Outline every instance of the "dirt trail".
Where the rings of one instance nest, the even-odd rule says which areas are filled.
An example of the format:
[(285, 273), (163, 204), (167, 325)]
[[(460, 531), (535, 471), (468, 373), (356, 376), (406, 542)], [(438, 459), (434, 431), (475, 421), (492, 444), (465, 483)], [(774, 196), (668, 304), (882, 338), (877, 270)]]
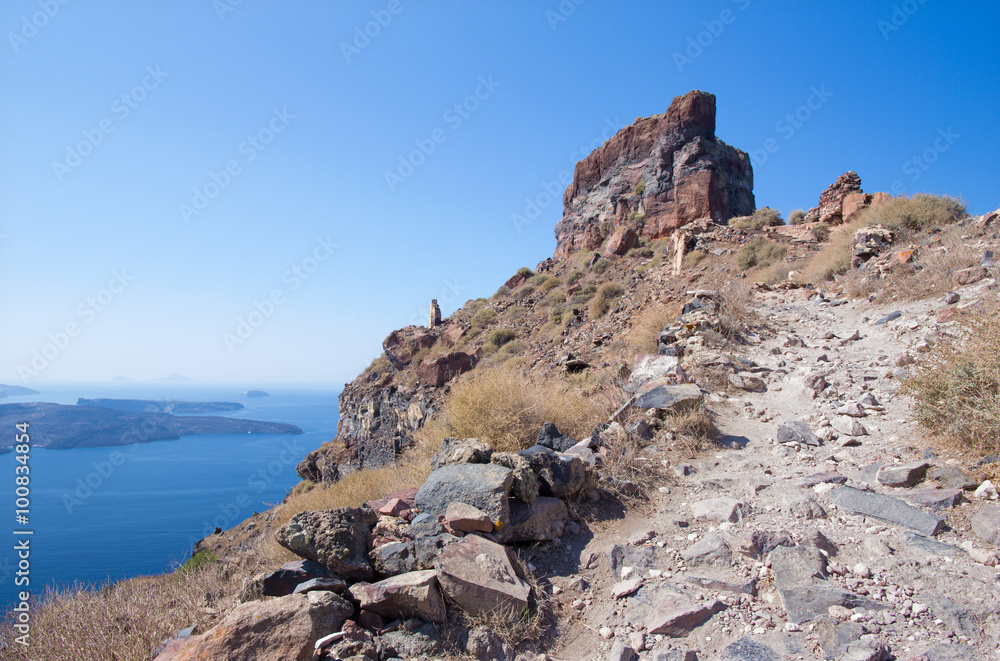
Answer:
[[(643, 659), (685, 659), (691, 650), (701, 659), (1000, 659), (1000, 569), (989, 558), (990, 546), (971, 533), (968, 519), (985, 505), (967, 489), (954, 507), (953, 479), (941, 476), (968, 466), (936, 449), (913, 420), (909, 399), (897, 393), (906, 355), (915, 357), (945, 329), (936, 323), (935, 312), (945, 305), (938, 299), (889, 306), (811, 298), (802, 291), (764, 293), (757, 301), (775, 335), (750, 348), (745, 356), (754, 361), (767, 391), (708, 396), (719, 430), (736, 445), (701, 456), (688, 466), (672, 466), (676, 479), (662, 485), (651, 516), (632, 514), (605, 527), (566, 538), (558, 552), (568, 561), (580, 557), (578, 572), (552, 577), (561, 615), (555, 659), (631, 659), (629, 647)], [(863, 498), (878, 493), (917, 505), (904, 513), (918, 529), (933, 515), (947, 523), (933, 538), (903, 525), (848, 512), (837, 489), (858, 488)], [(877, 480), (878, 467), (921, 461), (945, 471), (909, 487), (892, 487)], [(820, 446), (778, 441), (779, 425), (802, 420), (822, 441)], [(960, 306), (976, 300), (993, 281), (961, 290)], [(896, 310), (899, 318), (875, 323)], [(847, 407), (860, 417), (838, 414)]]

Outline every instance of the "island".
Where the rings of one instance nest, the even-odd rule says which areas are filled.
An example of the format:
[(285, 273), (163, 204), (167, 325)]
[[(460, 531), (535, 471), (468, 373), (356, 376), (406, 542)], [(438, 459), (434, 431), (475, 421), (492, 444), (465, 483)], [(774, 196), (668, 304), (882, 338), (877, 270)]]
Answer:
[(20, 386), (0, 384), (0, 398), (4, 398), (9, 396), (30, 395), (39, 394), (38, 391), (28, 388)]
[(247, 390), (242, 393), (241, 397), (253, 398), (254, 397), (266, 397), (270, 394), (262, 390)]
[(241, 410), (245, 408), (242, 403), (222, 402), (163, 401), (155, 400), (119, 399), (100, 398), (96, 399), (78, 398), (77, 406), (86, 406), (126, 411), (160, 412), (176, 414), (200, 413)]
[[(177, 416), (163, 412), (125, 411), (89, 406), (76, 406), (47, 403), (0, 404), (0, 428), (13, 429), (16, 423), (29, 422), (32, 446), (50, 449), (67, 449), (83, 447), (110, 447), (165, 440), (175, 440), (188, 435), (248, 433), (297, 435), (304, 433), (299, 427), (290, 424), (229, 418), (217, 416)], [(14, 434), (0, 436), (0, 448), (9, 448), (14, 441)]]

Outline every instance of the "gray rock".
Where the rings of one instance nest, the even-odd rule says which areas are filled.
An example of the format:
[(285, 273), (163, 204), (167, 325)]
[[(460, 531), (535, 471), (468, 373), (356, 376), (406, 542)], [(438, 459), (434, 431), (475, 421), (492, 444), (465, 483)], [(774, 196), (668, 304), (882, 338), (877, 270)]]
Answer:
[(825, 552), (829, 556), (836, 556), (838, 552), (837, 546), (831, 541), (820, 531), (812, 528), (803, 534), (801, 545), (818, 549)]
[(839, 658), (845, 661), (884, 661), (891, 658), (889, 646), (883, 641), (878, 639), (873, 636), (863, 635), (859, 640), (848, 644)]
[(954, 507), (962, 500), (962, 491), (959, 489), (921, 489), (901, 495), (906, 501), (914, 505), (937, 510), (949, 509)]
[(855, 419), (837, 416), (831, 423), (831, 427), (839, 433), (845, 435), (854, 437), (868, 435), (867, 429), (859, 422)]
[(704, 500), (696, 502), (691, 505), (692, 514), (695, 519), (719, 522), (736, 522), (748, 515), (750, 510), (744, 502), (733, 498), (724, 496)]
[(965, 555), (965, 551), (958, 547), (949, 544), (943, 543), (928, 537), (909, 531), (904, 531), (903, 536), (908, 550), (917, 551), (928, 555), (955, 557)]
[(327, 578), (319, 577), (298, 584), (294, 589), (293, 594), (307, 593), (314, 591), (331, 591), (337, 593), (343, 593), (347, 588), (347, 583), (341, 579), (335, 578)]
[(377, 574), (387, 577), (414, 571), (417, 569), (417, 563), (414, 542), (394, 542), (384, 544), (372, 550), (369, 554), (369, 558)]
[(319, 577), (330, 578), (337, 578), (328, 568), (312, 560), (302, 560), (284, 563), (279, 569), (263, 577), (261, 591), (261, 596), (281, 596), (294, 593), (298, 585)]
[(703, 401), (703, 394), (698, 386), (690, 384), (675, 385), (654, 380), (645, 384), (637, 390), (632, 403), (632, 407), (643, 410), (652, 408), (671, 412), (681, 412), (699, 407)]
[(860, 623), (850, 621), (844, 622), (839, 622), (828, 617), (817, 617), (816, 622), (816, 630), (819, 636), (819, 643), (827, 659), (837, 659), (847, 646), (859, 640), (866, 630)]
[(459, 541), (459, 537), (446, 533), (429, 537), (424, 537), (414, 540), (414, 551), (416, 562), (416, 569), (421, 570), (432, 569), (438, 555), (450, 544)]
[(936, 481), (949, 488), (965, 490), (973, 490), (978, 486), (978, 482), (962, 469), (960, 467), (951, 465), (945, 465), (932, 468), (927, 473), (928, 478)]
[(723, 592), (754, 595), (756, 587), (756, 579), (740, 577), (732, 574), (723, 574), (711, 576), (695, 576), (691, 575), (687, 576), (687, 581), (704, 589)]
[(645, 420), (641, 419), (635, 421), (628, 426), (628, 432), (643, 440), (651, 440), (654, 438), (654, 434)]
[(930, 465), (922, 461), (902, 464), (891, 464), (882, 467), (877, 474), (876, 480), (883, 485), (893, 487), (911, 487), (923, 480)]
[(516, 499), (510, 501), (510, 520), (511, 530), (508, 540), (513, 542), (550, 541), (563, 536), (566, 521), (569, 515), (566, 505), (561, 499), (550, 497), (538, 497), (531, 506)]
[(531, 505), (538, 495), (539, 487), (538, 477), (532, 470), (527, 460), (516, 453), (494, 453), (491, 458), (491, 463), (508, 468), (512, 471), (513, 479), (511, 490), (511, 496)]
[(863, 468), (858, 477), (858, 482), (874, 487), (878, 485), (877, 478), (878, 472), (883, 468), (884, 464), (876, 462), (868, 465)]
[(804, 488), (810, 488), (823, 483), (845, 484), (847, 477), (835, 472), (822, 472), (813, 474), (801, 479), (798, 484)]
[(704, 566), (708, 565), (729, 567), (732, 561), (732, 551), (725, 541), (713, 534), (709, 534), (680, 553), (682, 557), (689, 566)]
[(532, 470), (539, 478), (539, 495), (560, 498), (570, 496), (581, 490), (587, 481), (587, 471), (585, 462), (578, 456), (565, 453), (559, 453), (542, 446), (537, 445), (517, 453), (527, 460)]
[(729, 645), (721, 652), (720, 661), (782, 661), (784, 657), (773, 649), (748, 637), (742, 637)]
[(655, 661), (698, 661), (697, 652), (693, 650), (669, 650), (668, 652), (656, 652)]
[(554, 423), (548, 422), (543, 424), (542, 428), (538, 434), (536, 444), (560, 452), (564, 452), (577, 443), (577, 440), (560, 432)]
[(486, 626), (477, 626), (464, 633), (460, 638), (460, 643), (466, 654), (478, 660), (489, 661), (506, 661), (514, 656), (513, 651), (500, 638), (496, 633)]
[(649, 633), (656, 635), (664, 635), (672, 637), (682, 637), (688, 635), (695, 628), (707, 621), (715, 614), (725, 609), (725, 605), (720, 600), (706, 601), (696, 601), (684, 595), (668, 595), (657, 603), (656, 608), (647, 620), (646, 627)]
[(826, 614), (830, 606), (837, 605), (849, 608), (862, 607), (873, 610), (885, 608), (882, 604), (855, 594), (826, 581), (826, 560), (817, 548), (799, 546), (794, 548), (779, 547), (770, 554), (771, 566), (775, 579), (775, 584), (789, 620), (799, 624)]
[(979, 538), (988, 543), (996, 546), (1000, 546), (1000, 506), (987, 506), (974, 516), (971, 522), (973, 531)]
[(474, 535), (469, 535), (446, 547), (439, 556), (436, 564), (438, 580), (444, 593), (461, 608), (472, 614), (483, 614), (499, 609), (505, 609), (518, 614), (527, 607), (530, 588), (517, 574), (510, 560), (506, 547)]
[(809, 520), (818, 519), (827, 517), (827, 512), (810, 494), (798, 492), (790, 492), (782, 495), (783, 508), (789, 511), (794, 517)]
[(958, 302), (960, 299), (960, 295), (952, 291), (947, 291), (943, 298), (943, 302), (947, 305), (951, 305)]
[(670, 569), (672, 563), (670, 555), (662, 548), (650, 545), (646, 546), (615, 545), (606, 555), (612, 577), (616, 580), (620, 577), (621, 568), (632, 567), (643, 572), (652, 569), (658, 569), (665, 570)]
[(749, 373), (743, 372), (736, 374), (729, 374), (728, 377), (730, 384), (737, 388), (750, 392), (762, 393), (767, 391), (765, 382), (760, 378)]
[(610, 661), (636, 661), (638, 656), (634, 649), (626, 645), (621, 640), (616, 640), (607, 658)]
[(899, 311), (894, 311), (883, 317), (873, 322), (873, 325), (882, 325), (895, 320), (901, 317), (902, 313)]
[(635, 357), (628, 385), (628, 389), (633, 392), (643, 385), (652, 381), (674, 383), (683, 383), (687, 376), (682, 368), (680, 358), (675, 355), (660, 354), (656, 355), (642, 354)]
[(381, 658), (387, 659), (392, 658), (408, 659), (415, 658), (427, 658), (439, 654), (443, 649), (443, 645), (434, 627), (429, 623), (413, 631), (401, 629), (381, 634), (376, 640)]
[(877, 518), (898, 525), (910, 528), (928, 536), (933, 536), (945, 526), (944, 520), (909, 505), (898, 499), (883, 495), (847, 487), (839, 487), (830, 494), (831, 501), (842, 511)]
[(510, 490), (513, 479), (512, 471), (506, 467), (490, 464), (455, 464), (441, 467), (433, 471), (419, 490), (416, 496), (416, 505), (423, 512), (427, 512), (437, 516), (443, 516), (452, 502), (460, 502), (477, 508), (490, 516), (491, 521), (500, 523), (497, 538), (503, 541), (509, 533), (510, 514), (509, 501)]
[(757, 558), (765, 556), (779, 546), (788, 546), (790, 547), (795, 545), (789, 533), (784, 530), (754, 530), (740, 549), (743, 554), (748, 556)]
[(377, 515), (369, 508), (340, 508), (332, 510), (299, 512), (277, 531), (276, 538), (281, 545), (300, 556), (318, 562), (342, 578), (366, 580), (372, 577), (373, 571), (367, 556), (369, 536), (377, 521)]
[(779, 443), (795, 442), (805, 446), (818, 447), (821, 442), (811, 430), (808, 424), (802, 421), (790, 421), (780, 425), (777, 432), (777, 439)]
[[(954, 629), (958, 633), (973, 638), (982, 635), (983, 631), (982, 627), (987, 617), (995, 615), (995, 596), (993, 604), (989, 604), (985, 598), (976, 599), (969, 603), (957, 603), (953, 600), (941, 594), (934, 592), (917, 593), (913, 598), (915, 602), (927, 604), (935, 616), (943, 621), (947, 627)], [(976, 612), (972, 610), (971, 605), (978, 605), (984, 612)]]
[(426, 520), (418, 522), (416, 519), (403, 529), (403, 534), (407, 537), (414, 540), (426, 537), (434, 537), (446, 533), (443, 525), (436, 520), (438, 519), (432, 517)]
[(431, 459), (432, 471), (446, 465), (469, 463), (482, 464), (489, 463), (493, 450), (486, 444), (474, 438), (463, 439), (449, 438), (444, 438), (440, 448)]
[(983, 658), (972, 646), (960, 644), (941, 643), (925, 651), (923, 654), (929, 661), (977, 661)]

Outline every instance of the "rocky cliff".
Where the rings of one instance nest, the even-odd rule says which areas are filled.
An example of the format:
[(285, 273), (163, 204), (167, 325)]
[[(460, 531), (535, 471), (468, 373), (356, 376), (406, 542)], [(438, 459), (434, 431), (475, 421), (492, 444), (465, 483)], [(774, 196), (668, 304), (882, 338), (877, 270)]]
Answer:
[(732, 217), (751, 214), (755, 210), (752, 167), (747, 153), (730, 146), (715, 136), (716, 122), (716, 96), (707, 92), (693, 91), (674, 99), (665, 113), (641, 119), (620, 131), (602, 146), (576, 165), (573, 183), (564, 192), (564, 216), (556, 226), (556, 259), (564, 259), (576, 251), (596, 249), (619, 228), (628, 227), (638, 234), (661, 239), (683, 225), (702, 218), (725, 221)]

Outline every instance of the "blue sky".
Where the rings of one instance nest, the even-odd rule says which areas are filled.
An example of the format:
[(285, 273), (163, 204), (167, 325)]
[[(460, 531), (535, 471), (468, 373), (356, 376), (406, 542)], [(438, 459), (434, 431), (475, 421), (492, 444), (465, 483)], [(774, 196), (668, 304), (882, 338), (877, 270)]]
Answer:
[(532, 266), (554, 250), (553, 224), (561, 217), (560, 193), (575, 161), (637, 117), (664, 112), (673, 97), (697, 88), (717, 94), (719, 138), (754, 155), (756, 203), (788, 211), (814, 206), (820, 192), (845, 170), (857, 170), (867, 191), (931, 192), (962, 196), (975, 214), (999, 207), (1000, 61), (994, 46), (1000, 15), (996, 3), (917, 0), (847, 4), (717, 0), (702, 3), (576, 0), (523, 3), (376, 1), (351, 3), (182, 0), (160, 3), (9, 0), (0, 9), (0, 76), (0, 382), (103, 381), (117, 375), (143, 380), (179, 372), (204, 382), (332, 384), (347, 382), (380, 352), (380, 342), (393, 328), (425, 320), (428, 301), (436, 296), (447, 316), (468, 298), (491, 295), (520, 265)]

